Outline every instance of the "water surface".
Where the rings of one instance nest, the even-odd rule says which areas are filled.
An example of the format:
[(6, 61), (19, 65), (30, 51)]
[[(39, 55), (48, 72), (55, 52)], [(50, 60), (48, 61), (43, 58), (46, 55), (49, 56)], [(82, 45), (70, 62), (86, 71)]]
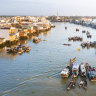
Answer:
[[(35, 44), (32, 42), (32, 38), (29, 38), (31, 39), (22, 43), (26, 43), (24, 44), (31, 46), (31, 50), (30, 53), (25, 53), (21, 55), (10, 55), (5, 52), (6, 48), (0, 50), (0, 94), (4, 96), (91, 96), (95, 96), (96, 92), (95, 93), (96, 84), (95, 82), (93, 83), (88, 80), (88, 89), (86, 90), (78, 88), (78, 84), (76, 88), (71, 90), (68, 93), (66, 90), (66, 86), (68, 83), (69, 80), (70, 82), (71, 77), (68, 79), (63, 79), (60, 77), (60, 73), (69, 63), (70, 58), (72, 58), (77, 57), (77, 61), (80, 62), (87, 62), (93, 66), (95, 66), (96, 68), (96, 50), (95, 48), (91, 48), (87, 49), (88, 48), (82, 49), (80, 45), (82, 43), (79, 41), (74, 42), (72, 41), (68, 42), (68, 37), (73, 36), (79, 36), (83, 37), (84, 41), (95, 41), (96, 39), (96, 30), (88, 27), (83, 27), (83, 26), (66, 23), (55, 23), (56, 27), (51, 30), (52, 31), (45, 32), (40, 34), (39, 37), (41, 37), (43, 41), (37, 44)], [(85, 32), (83, 35), (82, 30), (87, 30), (92, 34), (92, 38), (90, 39), (87, 38)], [(69, 43), (73, 46), (69, 46), (61, 45), (65, 43)], [(81, 78), (79, 77), (76, 79), (77, 83), (79, 83), (79, 82)], [(75, 29), (78, 28), (81, 30), (78, 32), (76, 32)], [(65, 26), (69, 27), (67, 28), (69, 29), (65, 30)], [(81, 51), (78, 51), (78, 48), (81, 48)]]

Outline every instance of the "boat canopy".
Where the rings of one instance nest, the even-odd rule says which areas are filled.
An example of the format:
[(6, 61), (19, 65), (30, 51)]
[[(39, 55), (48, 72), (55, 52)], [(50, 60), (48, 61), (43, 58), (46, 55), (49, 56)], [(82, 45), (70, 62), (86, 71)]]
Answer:
[(96, 71), (92, 71), (91, 70), (90, 75), (96, 75)]
[(81, 63), (74, 62), (72, 68), (72, 70), (78, 70)]

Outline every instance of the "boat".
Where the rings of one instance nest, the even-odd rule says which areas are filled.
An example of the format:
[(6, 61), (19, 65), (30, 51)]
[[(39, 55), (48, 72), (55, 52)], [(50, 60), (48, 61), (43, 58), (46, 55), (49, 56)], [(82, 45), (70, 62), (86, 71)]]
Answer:
[(36, 37), (34, 37), (33, 40), (34, 43), (38, 43), (43, 39)]
[(19, 47), (18, 54), (22, 54), (24, 51), (24, 49), (23, 51), (21, 47), (20, 49)]
[(80, 89), (83, 85), (84, 83), (84, 82), (82, 79), (79, 84)]
[(94, 71), (90, 71), (88, 72), (88, 76), (91, 82), (92, 81), (96, 81), (96, 70)]
[(64, 78), (69, 77), (70, 72), (68, 68), (65, 68), (61, 73), (61, 77)]
[(79, 69), (80, 63), (76, 62), (74, 62), (72, 68), (72, 76), (73, 78), (77, 77), (79, 73)]
[(29, 45), (26, 49), (26, 52), (28, 52), (32, 49), (31, 48)]
[(83, 30), (82, 33), (85, 33), (87, 31)]
[(71, 88), (75, 88), (76, 84), (75, 80), (71, 80), (68, 84), (67, 89), (68, 92)]
[(64, 28), (67, 30), (67, 27)]
[(79, 31), (79, 29), (76, 29), (76, 31)]
[(86, 76), (86, 71), (85, 64), (82, 63), (80, 66), (80, 75), (83, 76), (81, 77)]
[(62, 44), (64, 45), (71, 46), (71, 44)]
[(79, 84), (80, 89), (82, 87), (85, 89), (87, 89), (87, 82), (86, 78), (85, 78), (81, 80)]
[(91, 38), (92, 37), (89, 33), (87, 36), (87, 38)]

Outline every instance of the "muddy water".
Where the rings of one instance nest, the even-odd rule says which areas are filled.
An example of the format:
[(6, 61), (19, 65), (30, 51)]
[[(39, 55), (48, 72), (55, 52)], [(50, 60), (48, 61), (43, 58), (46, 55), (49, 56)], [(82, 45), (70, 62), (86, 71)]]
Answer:
[[(67, 23), (55, 23), (56, 27), (50, 31), (49, 32), (45, 32), (40, 34), (39, 37), (41, 37), (43, 41), (37, 44), (34, 44), (31, 37), (29, 41), (23, 42), (24, 43), (27, 45), (31, 46), (31, 50), (30, 53), (25, 53), (21, 55), (10, 55), (5, 52), (6, 48), (0, 50), (0, 95), (7, 96), (91, 96), (95, 96), (96, 92), (96, 83), (94, 82), (90, 82), (87, 78), (88, 84), (88, 89), (86, 90), (78, 88), (78, 84), (81, 79), (79, 76), (76, 80), (77, 81), (77, 85), (76, 88), (71, 90), (68, 93), (66, 90), (66, 86), (68, 83), (69, 80), (70, 82), (71, 77), (68, 79), (63, 79), (60, 77), (60, 73), (63, 69), (65, 67), (70, 64), (69, 63), (70, 58), (72, 58), (77, 57), (77, 61), (80, 62), (87, 62), (93, 66), (95, 66), (96, 68), (96, 50), (95, 48), (91, 48), (87, 49), (88, 48), (82, 49), (80, 45), (82, 43), (79, 41), (74, 42), (72, 41), (68, 42), (68, 37), (73, 36), (79, 36), (83, 37), (84, 41), (95, 41), (96, 39), (96, 30), (91, 28), (85, 27), (78, 25), (71, 24)], [(90, 39), (87, 38), (85, 32), (83, 35), (82, 30), (87, 30), (92, 34), (92, 38)], [(70, 46), (61, 45), (65, 43), (69, 43), (72, 45)], [(78, 28), (81, 30), (78, 32), (76, 32), (75, 29)], [(67, 28), (69, 29), (65, 30), (65, 26), (69, 27)], [(81, 51), (78, 51), (78, 48), (81, 48)]]

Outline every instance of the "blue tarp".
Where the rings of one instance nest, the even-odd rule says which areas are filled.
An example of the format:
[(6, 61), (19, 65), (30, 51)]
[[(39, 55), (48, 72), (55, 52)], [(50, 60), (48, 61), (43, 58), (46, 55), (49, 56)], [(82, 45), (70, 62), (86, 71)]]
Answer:
[(74, 62), (72, 68), (72, 70), (78, 70), (79, 66), (81, 63)]
[(90, 75), (96, 75), (96, 71), (92, 71), (91, 70)]

